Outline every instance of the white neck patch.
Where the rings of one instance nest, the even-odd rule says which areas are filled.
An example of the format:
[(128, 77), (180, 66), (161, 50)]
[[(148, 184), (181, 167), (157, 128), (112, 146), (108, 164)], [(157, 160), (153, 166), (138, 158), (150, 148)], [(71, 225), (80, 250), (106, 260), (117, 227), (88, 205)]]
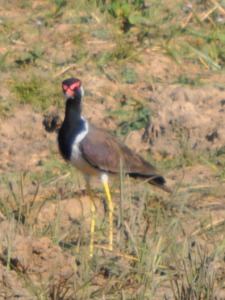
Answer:
[[(76, 137), (73, 143), (72, 148), (71, 158), (70, 159), (72, 164), (78, 168), (78, 170), (80, 165), (81, 167), (83, 163), (83, 161), (81, 156), (80, 147), (79, 149), (79, 144), (85, 137), (88, 133), (88, 121), (82, 117), (81, 117), (84, 122), (84, 128)], [(83, 169), (80, 167), (81, 171)]]
[(77, 145), (84, 139), (88, 132), (88, 128), (89, 128), (88, 126), (88, 122), (85, 118), (81, 117), (81, 118), (84, 122), (84, 129), (77, 135), (76, 139), (75, 139), (73, 144)]

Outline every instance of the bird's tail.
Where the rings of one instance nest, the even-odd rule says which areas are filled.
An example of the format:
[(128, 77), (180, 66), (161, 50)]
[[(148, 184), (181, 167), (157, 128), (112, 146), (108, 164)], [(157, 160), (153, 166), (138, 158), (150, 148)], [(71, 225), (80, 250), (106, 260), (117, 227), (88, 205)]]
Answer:
[(163, 190), (169, 193), (172, 193), (173, 192), (171, 188), (169, 188), (166, 184), (166, 182), (163, 176), (159, 175), (154, 175), (156, 176), (151, 177), (148, 182), (153, 185), (158, 187)]

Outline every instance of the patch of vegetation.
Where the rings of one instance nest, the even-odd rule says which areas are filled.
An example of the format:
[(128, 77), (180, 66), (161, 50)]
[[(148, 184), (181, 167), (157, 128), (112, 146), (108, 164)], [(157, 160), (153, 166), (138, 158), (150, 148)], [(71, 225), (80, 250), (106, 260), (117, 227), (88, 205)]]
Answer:
[(104, 4), (101, 9), (101, 10), (104, 14), (106, 12), (115, 19), (116, 19), (118, 23), (121, 30), (125, 33), (127, 33), (133, 25), (132, 23), (136, 23), (134, 22), (137, 21), (137, 17), (135, 18), (137, 14), (138, 10), (140, 10), (141, 6), (144, 2), (141, 0), (135, 0), (131, 2), (129, 1), (124, 0), (122, 1), (112, 1), (108, 4)]
[(58, 86), (54, 91), (54, 86), (50, 86), (48, 82), (45, 77), (37, 76), (31, 76), (29, 78), (13, 81), (13, 84), (11, 86), (12, 91), (16, 94), (16, 98), (19, 103), (31, 105), (36, 111), (44, 110), (48, 108), (52, 104), (57, 104), (59, 100), (59, 104), (62, 102), (59, 96)]
[(0, 99), (0, 117), (4, 118), (8, 117), (12, 114), (13, 108), (14, 106), (12, 102), (11, 102), (7, 99)]
[(118, 132), (117, 130), (118, 135), (126, 136), (129, 132), (136, 130), (139, 130), (148, 126), (149, 126), (150, 122), (150, 111), (148, 111), (141, 101), (133, 99), (127, 99), (125, 95), (120, 95), (120, 108), (116, 110), (109, 112), (109, 115), (117, 117), (120, 121), (118, 125)]

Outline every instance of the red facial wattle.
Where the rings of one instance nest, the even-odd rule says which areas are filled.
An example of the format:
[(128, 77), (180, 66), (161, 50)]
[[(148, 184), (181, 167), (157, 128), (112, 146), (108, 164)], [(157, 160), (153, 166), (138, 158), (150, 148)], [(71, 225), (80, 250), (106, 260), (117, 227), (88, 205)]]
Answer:
[(77, 82), (76, 82), (68, 86), (69, 85), (63, 84), (62, 83), (62, 87), (64, 94), (65, 94), (70, 97), (71, 96), (75, 95), (76, 93), (77, 87), (78, 89), (81, 85), (81, 82), (79, 81)]

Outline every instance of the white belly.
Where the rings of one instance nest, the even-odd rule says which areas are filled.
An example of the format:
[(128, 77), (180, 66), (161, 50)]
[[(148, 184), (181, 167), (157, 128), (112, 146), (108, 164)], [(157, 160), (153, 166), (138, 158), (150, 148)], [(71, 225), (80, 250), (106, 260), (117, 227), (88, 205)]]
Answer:
[(83, 119), (85, 123), (84, 129), (76, 138), (73, 143), (71, 156), (70, 159), (71, 164), (81, 171), (85, 174), (89, 175), (87, 176), (99, 175), (100, 171), (99, 170), (95, 168), (90, 164), (82, 157), (82, 153), (80, 152), (79, 145), (80, 143), (85, 137), (88, 133), (88, 121), (83, 118)]
[(76, 143), (75, 142), (72, 148), (72, 153), (70, 159), (71, 164), (84, 173), (91, 176), (95, 175), (99, 175), (100, 171), (92, 166), (83, 158), (81, 153), (79, 149), (79, 145)]

